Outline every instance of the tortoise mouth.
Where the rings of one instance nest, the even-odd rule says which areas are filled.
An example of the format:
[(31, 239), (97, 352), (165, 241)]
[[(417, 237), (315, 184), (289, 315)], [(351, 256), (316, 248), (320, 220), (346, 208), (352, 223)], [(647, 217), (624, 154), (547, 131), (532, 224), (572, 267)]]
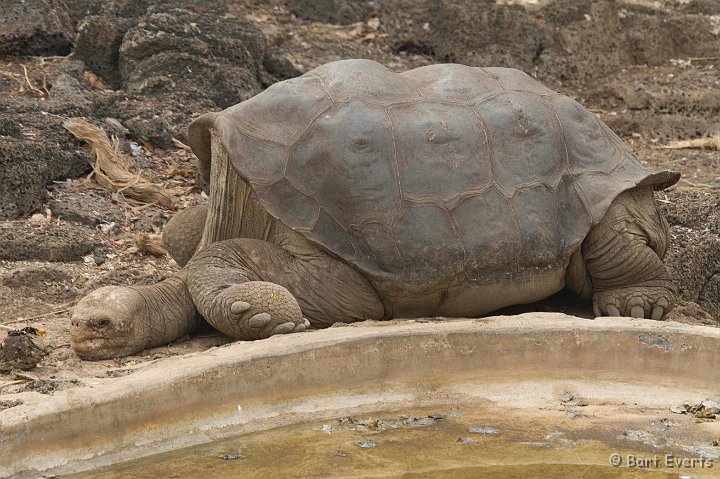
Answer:
[(83, 360), (99, 360), (110, 359), (130, 355), (138, 350), (126, 342), (120, 342), (118, 338), (94, 337), (85, 336), (83, 337), (71, 337), (71, 345), (75, 353)]

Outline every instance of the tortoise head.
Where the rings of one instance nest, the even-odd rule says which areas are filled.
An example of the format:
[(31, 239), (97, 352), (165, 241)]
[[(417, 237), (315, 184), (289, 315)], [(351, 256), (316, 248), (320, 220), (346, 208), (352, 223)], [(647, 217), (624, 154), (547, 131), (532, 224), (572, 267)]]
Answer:
[(127, 356), (144, 348), (143, 340), (142, 323), (140, 316), (142, 298), (133, 289), (122, 287), (102, 287), (88, 294), (70, 310), (70, 330), (72, 347), (78, 356), (86, 360), (99, 360)]

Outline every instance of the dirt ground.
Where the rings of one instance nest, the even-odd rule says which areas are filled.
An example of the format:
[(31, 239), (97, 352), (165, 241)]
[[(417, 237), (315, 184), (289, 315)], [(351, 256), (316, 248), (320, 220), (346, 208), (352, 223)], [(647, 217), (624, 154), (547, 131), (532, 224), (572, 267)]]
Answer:
[[(86, 293), (105, 284), (151, 284), (179, 269), (167, 255), (151, 255), (143, 239), (154, 240), (169, 217), (178, 210), (206, 200), (198, 183), (192, 154), (182, 147), (185, 127), (195, 115), (241, 102), (276, 81), (295, 76), (325, 62), (347, 58), (372, 58), (397, 71), (443, 61), (522, 68), (552, 87), (577, 99), (615, 130), (649, 167), (681, 171), (681, 183), (656, 195), (671, 226), (672, 246), (666, 261), (677, 282), (681, 301), (667, 320), (717, 326), (720, 322), (720, 139), (720, 100), (720, 3), (712, 0), (624, 1), (589, 2), (404, 0), (371, 2), (328, 0), (319, 2), (234, 0), (200, 8), (180, 2), (157, 2), (147, 11), (142, 2), (30, 1), (37, 8), (62, 8), (67, 18), (60, 27), (46, 26), (52, 47), (38, 49), (36, 36), (33, 51), (0, 51), (0, 289), (0, 341), (4, 341), (6, 360), (14, 348), (30, 359), (0, 366), (0, 408), (11, 406), (11, 393), (30, 390), (48, 393), (99, 377), (124, 375), (153, 360), (225, 344), (228, 339), (212, 331), (122, 359), (94, 362), (81, 361), (70, 348), (67, 310)], [(137, 165), (132, 171), (166, 190), (173, 197), (170, 207), (127, 204), (124, 194), (103, 189), (91, 174), (92, 151), (61, 126), (64, 119), (80, 115), (118, 139), (119, 147)], [(531, 310), (556, 311), (591, 317), (590, 305), (564, 292), (539, 304), (507, 309), (506, 313)], [(700, 140), (705, 146), (680, 147), (673, 141)]]

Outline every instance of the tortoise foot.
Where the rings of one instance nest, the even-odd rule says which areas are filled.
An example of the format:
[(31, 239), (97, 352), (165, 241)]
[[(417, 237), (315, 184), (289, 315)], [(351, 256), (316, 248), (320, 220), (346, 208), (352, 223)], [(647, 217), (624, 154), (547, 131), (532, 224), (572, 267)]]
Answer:
[(675, 298), (674, 293), (666, 288), (662, 287), (627, 287), (600, 292), (593, 294), (593, 307), (595, 316), (624, 316), (660, 320), (670, 310)]
[(274, 283), (261, 281), (251, 281), (231, 286), (217, 296), (211, 308), (211, 312), (206, 319), (214, 327), (227, 335), (238, 339), (249, 340), (262, 339), (278, 334), (284, 334), (305, 331), (309, 326), (309, 322), (303, 318), (300, 308), (296, 299), (287, 289)]

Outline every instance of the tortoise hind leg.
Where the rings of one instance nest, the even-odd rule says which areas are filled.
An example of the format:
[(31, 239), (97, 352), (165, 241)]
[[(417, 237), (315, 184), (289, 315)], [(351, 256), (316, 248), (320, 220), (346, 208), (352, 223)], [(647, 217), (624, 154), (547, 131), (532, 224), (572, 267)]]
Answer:
[(188, 288), (199, 311), (212, 326), (231, 337), (247, 340), (260, 339), (276, 334), (304, 331), (311, 324), (316, 327), (328, 326), (335, 322), (350, 322), (365, 319), (381, 319), (384, 313), (382, 304), (369, 282), (349, 266), (321, 251), (315, 251), (311, 254), (291, 253), (292, 247), (286, 249), (273, 243), (257, 239), (238, 238), (214, 243), (196, 255), (188, 265)]
[(207, 205), (199, 205), (187, 208), (174, 215), (163, 228), (162, 235), (163, 241), (171, 257), (182, 267), (186, 265), (195, 253), (202, 238), (205, 226), (208, 209)]
[(652, 188), (644, 187), (626, 191), (616, 198), (605, 217), (589, 233), (582, 246), (582, 256), (592, 284), (594, 312), (596, 316), (628, 316), (661, 319), (671, 309), (676, 300), (675, 287), (662, 260), (668, 247), (669, 231), (667, 223), (660, 213), (654, 201)]

